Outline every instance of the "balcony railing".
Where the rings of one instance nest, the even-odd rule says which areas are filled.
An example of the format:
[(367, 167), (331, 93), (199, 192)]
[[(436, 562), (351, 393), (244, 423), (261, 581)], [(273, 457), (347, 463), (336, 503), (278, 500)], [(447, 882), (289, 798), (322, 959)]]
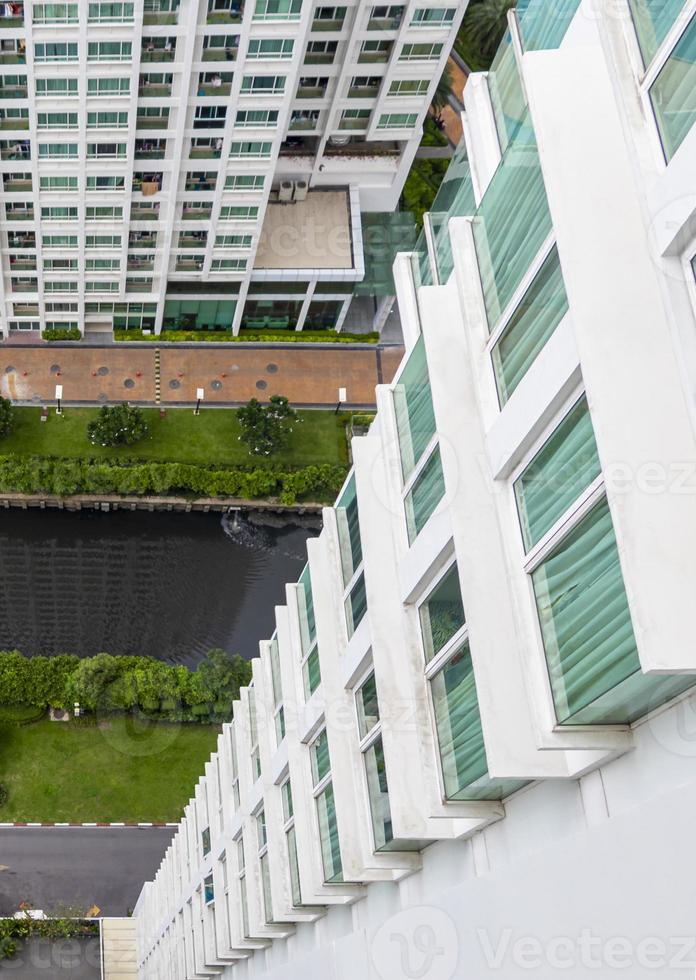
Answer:
[(336, 58), (335, 53), (310, 52), (305, 55), (304, 62), (306, 64), (332, 64)]
[(367, 30), (396, 30), (399, 28), (402, 18), (400, 17), (384, 18), (372, 18), (368, 21)]
[(340, 131), (351, 130), (363, 130), (367, 129), (369, 122), (369, 117), (366, 118), (350, 119), (341, 119), (338, 127)]
[(327, 88), (329, 86), (299, 86), (296, 95), (297, 99), (322, 98), (326, 94)]
[(27, 86), (18, 85), (20, 86), (0, 86), (0, 100), (7, 99), (26, 99), (28, 96), (28, 90)]
[(204, 209), (194, 208), (194, 209), (183, 207), (182, 218), (185, 220), (199, 220), (204, 221), (210, 219), (212, 214), (212, 207), (208, 209)]
[(157, 63), (174, 62), (176, 53), (175, 48), (167, 49), (150, 49), (146, 47), (141, 50), (141, 63)]
[(126, 281), (126, 293), (139, 292), (145, 292), (149, 293), (152, 292), (153, 284), (151, 279), (141, 280), (134, 279)]
[(229, 96), (231, 92), (231, 83), (222, 83), (219, 85), (205, 84), (199, 86), (198, 92), (198, 96), (213, 97)]
[(18, 145), (16, 146), (3, 147), (0, 151), (0, 159), (5, 160), (30, 160), (30, 149), (27, 147)]
[(7, 29), (23, 28), (24, 24), (24, 19), (23, 15), (4, 15), (0, 17), (0, 31)]
[(154, 267), (154, 260), (137, 260), (139, 259), (129, 257), (127, 264), (127, 271), (140, 272), (146, 272), (153, 271)]
[(389, 60), (390, 52), (388, 51), (361, 51), (357, 59), (358, 63), (385, 63)]
[(150, 116), (138, 116), (136, 120), (137, 129), (168, 129), (169, 121), (168, 117)]
[(11, 178), (9, 179), (6, 178), (3, 183), (3, 189), (7, 192), (31, 192), (33, 186), (31, 180), (20, 179), (16, 180)]
[(318, 120), (314, 119), (295, 119), (290, 121), (289, 130), (293, 131), (314, 130), (318, 124)]
[(178, 241), (178, 247), (183, 248), (199, 248), (203, 249), (206, 248), (207, 242), (207, 235), (201, 238), (190, 235), (180, 234)]
[(348, 92), (348, 98), (371, 98), (376, 97), (379, 91), (379, 85), (375, 85), (373, 86), (355, 86), (350, 88)]
[(344, 21), (341, 17), (341, 19), (316, 19), (312, 22), (311, 29), (312, 32), (317, 32), (338, 31), (342, 29)]
[(235, 61), (237, 56), (237, 47), (215, 47), (213, 48), (207, 48), (203, 50), (201, 60), (205, 62), (216, 61)]
[(238, 23), (242, 20), (243, 8), (243, 4), (235, 4), (227, 10), (208, 11), (206, 23), (210, 25), (228, 24), (233, 23)]
[(157, 235), (150, 235), (146, 236), (142, 236), (138, 238), (129, 240), (128, 247), (130, 249), (151, 249), (156, 247), (157, 239)]
[(12, 292), (36, 292), (38, 287), (37, 279), (30, 282), (18, 282), (12, 281)]
[(198, 260), (184, 259), (178, 259), (175, 267), (176, 271), (202, 271), (203, 265), (203, 259)]
[(23, 210), (16, 210), (6, 211), (6, 221), (10, 222), (13, 221), (34, 221), (34, 212), (33, 208)]
[(177, 13), (145, 12), (143, 16), (143, 24), (146, 26), (171, 25), (176, 25), (178, 22), (178, 18)]
[(170, 97), (172, 93), (172, 84), (140, 84), (138, 90), (138, 95), (142, 98), (159, 98)]
[(28, 259), (22, 260), (10, 260), (10, 272), (36, 271), (36, 259)]
[(157, 209), (141, 208), (134, 204), (131, 208), (130, 216), (132, 221), (153, 220), (157, 220), (159, 216), (159, 210)]
[(16, 52), (8, 51), (0, 51), (0, 64), (13, 65), (26, 65), (26, 56), (23, 52), (15, 51)]
[(28, 118), (12, 118), (10, 119), (0, 119), (0, 129), (5, 130), (29, 130), (29, 122)]
[(221, 155), (221, 149), (212, 146), (208, 147), (200, 146), (190, 147), (189, 156), (192, 159), (219, 159)]
[(215, 182), (213, 178), (209, 180), (187, 180), (185, 183), (185, 191), (196, 191), (207, 192), (215, 190)]
[(136, 147), (134, 151), (134, 159), (138, 160), (147, 159), (163, 159), (165, 155), (165, 147), (139, 148)]

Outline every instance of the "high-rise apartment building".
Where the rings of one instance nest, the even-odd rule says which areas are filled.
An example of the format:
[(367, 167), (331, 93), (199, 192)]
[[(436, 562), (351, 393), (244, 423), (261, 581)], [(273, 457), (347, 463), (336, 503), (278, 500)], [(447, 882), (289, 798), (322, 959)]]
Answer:
[(378, 387), (378, 413), (368, 435), (353, 441), (353, 469), (318, 538), (309, 541), (307, 569), (288, 591), (244, 689), (153, 882), (145, 886), (136, 909), (142, 980), (218, 977), (390, 980), (544, 976), (667, 977), (694, 961), (692, 842), (696, 789), (694, 758), (696, 523), (696, 2), (529, 0), (518, 7), (489, 73), (472, 76), (466, 86), (465, 138), (416, 252), (398, 257), (395, 274), (408, 351), (392, 385)]
[(355, 285), (364, 275), (360, 212), (394, 210), (421, 137), (424, 119), (467, 3), (414, 0), (384, 6), (352, 0), (336, 7), (303, 0), (151, 0), (51, 3), (27, 1), (0, 4), (0, 142), (2, 250), (0, 329), (3, 334), (69, 325), (87, 329), (226, 329), (305, 326), (341, 328)]

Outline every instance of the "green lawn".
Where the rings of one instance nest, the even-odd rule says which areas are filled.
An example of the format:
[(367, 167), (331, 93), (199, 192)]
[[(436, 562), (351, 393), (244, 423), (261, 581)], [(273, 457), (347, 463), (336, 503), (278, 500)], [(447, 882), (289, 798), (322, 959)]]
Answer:
[(154, 723), (141, 728), (130, 718), (113, 718), (97, 727), (44, 720), (21, 727), (0, 726), (0, 781), (9, 791), (8, 802), (0, 808), (0, 822), (122, 822), (177, 821), (190, 796), (209, 756), (216, 748), (218, 728), (214, 726)]
[(0, 442), (0, 453), (75, 458), (122, 458), (161, 462), (177, 462), (197, 464), (250, 465), (279, 464), (299, 467), (321, 463), (347, 463), (347, 445), (345, 433), (345, 417), (326, 410), (308, 410), (300, 412), (287, 447), (271, 457), (254, 456), (239, 439), (239, 430), (234, 409), (209, 409), (194, 417), (192, 409), (167, 409), (166, 417), (161, 418), (158, 409), (144, 409), (149, 425), (149, 437), (134, 445), (117, 448), (94, 446), (88, 441), (86, 433), (88, 421), (96, 416), (98, 409), (84, 408), (66, 408), (59, 417), (50, 409), (48, 421), (40, 422), (41, 408), (16, 408), (16, 424), (11, 434)]

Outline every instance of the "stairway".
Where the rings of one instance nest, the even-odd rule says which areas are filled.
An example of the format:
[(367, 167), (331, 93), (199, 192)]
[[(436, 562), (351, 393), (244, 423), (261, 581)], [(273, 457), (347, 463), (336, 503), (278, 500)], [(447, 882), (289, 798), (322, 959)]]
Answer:
[(102, 923), (102, 972), (103, 980), (138, 980), (137, 955), (136, 920), (131, 918), (103, 918)]

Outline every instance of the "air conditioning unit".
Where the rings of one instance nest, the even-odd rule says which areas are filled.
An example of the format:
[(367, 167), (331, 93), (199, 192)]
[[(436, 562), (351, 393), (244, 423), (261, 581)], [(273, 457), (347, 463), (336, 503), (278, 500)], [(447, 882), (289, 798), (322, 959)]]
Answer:
[(306, 199), (308, 194), (308, 183), (304, 180), (297, 180), (294, 185), (294, 201), (302, 201)]
[(285, 180), (281, 182), (279, 190), (279, 201), (284, 202), (291, 202), (293, 198), (293, 182)]

